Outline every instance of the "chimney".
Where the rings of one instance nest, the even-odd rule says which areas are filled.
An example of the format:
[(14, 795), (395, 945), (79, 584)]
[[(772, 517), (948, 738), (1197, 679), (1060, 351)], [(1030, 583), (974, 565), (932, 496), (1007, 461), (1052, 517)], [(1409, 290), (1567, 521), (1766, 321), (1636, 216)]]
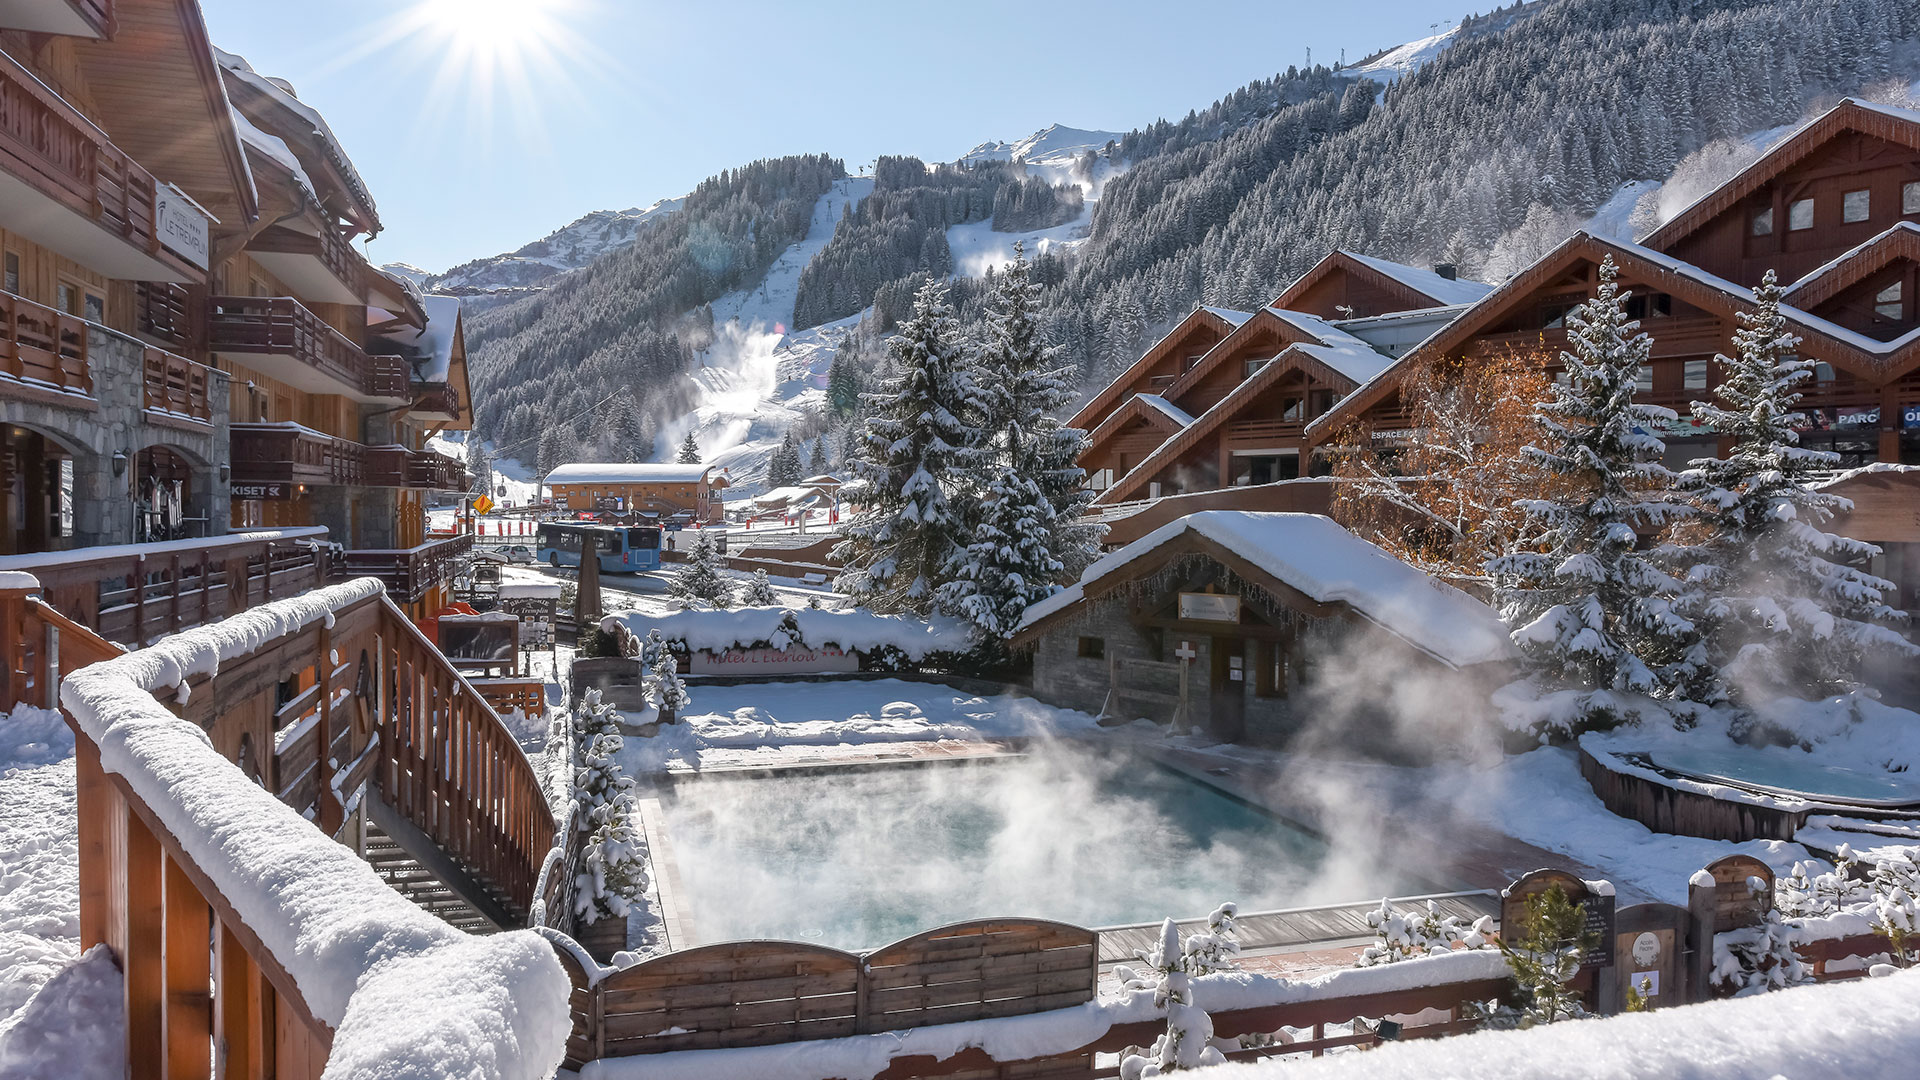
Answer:
[(1457, 280), (1457, 265), (1452, 263), (1438, 263), (1433, 265), (1432, 272), (1445, 279), (1452, 280)]

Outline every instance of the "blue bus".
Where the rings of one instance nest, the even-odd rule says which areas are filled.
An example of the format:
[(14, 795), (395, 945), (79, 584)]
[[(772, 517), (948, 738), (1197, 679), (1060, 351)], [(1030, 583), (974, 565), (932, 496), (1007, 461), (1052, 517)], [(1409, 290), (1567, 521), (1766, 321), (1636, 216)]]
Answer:
[(594, 536), (600, 566), (603, 572), (634, 573), (659, 569), (661, 562), (661, 528), (654, 526), (611, 526), (592, 524), (541, 523), (538, 529), (538, 547), (536, 558), (553, 566), (578, 566), (585, 536)]

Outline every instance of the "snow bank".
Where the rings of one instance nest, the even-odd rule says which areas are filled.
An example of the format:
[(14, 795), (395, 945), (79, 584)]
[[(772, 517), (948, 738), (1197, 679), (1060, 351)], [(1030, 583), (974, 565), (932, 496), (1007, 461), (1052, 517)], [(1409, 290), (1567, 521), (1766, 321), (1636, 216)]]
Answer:
[(181, 633), (149, 648), (74, 672), (62, 685), (61, 702), (100, 749), (102, 766), (124, 778), (293, 978), (314, 1016), (335, 1029), (329, 1075), (541, 1078), (551, 1074), (561, 1059), (568, 1031), (568, 979), (547, 943), (528, 931), (471, 938), (403, 899), (347, 847), (335, 843), (216, 753), (198, 727), (171, 715), (153, 698), (153, 690), (170, 687), (314, 622), (332, 619), (332, 611), (383, 592), (378, 579), (364, 578), (255, 608), (222, 622)]
[(122, 975), (107, 947), (99, 944), (39, 988), (10, 1024), (0, 1025), (0, 1075), (15, 1080), (120, 1080), (127, 1075), (126, 1047)]
[(1920, 1031), (1910, 1021), (1913, 1002), (1920, 998), (1920, 973), (1906, 971), (1884, 978), (1825, 985), (1600, 1020), (1563, 1023), (1527, 1031), (1487, 1032), (1447, 1039), (1389, 1044), (1371, 1052), (1309, 1060), (1277, 1060), (1223, 1068), (1218, 1078), (1364, 1077), (1370, 1080), (1477, 1080), (1488, 1077), (1552, 1080), (1612, 1080), (1623, 1077), (1661, 1077), (1670, 1080), (1767, 1080), (1778, 1077), (1844, 1077), (1848, 1080), (1895, 1080), (1912, 1076), (1920, 1045)]
[(1085, 588), (1190, 531), (1222, 545), (1316, 601), (1347, 604), (1363, 616), (1420, 649), (1456, 667), (1511, 659), (1514, 654), (1505, 626), (1491, 608), (1460, 591), (1436, 581), (1321, 515), (1213, 510), (1187, 515), (1096, 561), (1073, 586), (1026, 609), (1021, 629), (1084, 598)]
[(71, 735), (58, 713), (22, 706), (0, 721), (0, 1034), (40, 987), (69, 966), (79, 953), (78, 853)]
[(784, 615), (791, 613), (798, 622), (804, 644), (815, 647), (833, 645), (845, 650), (868, 652), (891, 646), (915, 661), (937, 651), (963, 652), (970, 647), (969, 629), (962, 621), (945, 618), (925, 620), (905, 616), (880, 615), (864, 609), (830, 609), (759, 607), (728, 610), (688, 610), (662, 614), (630, 612), (605, 617), (602, 628), (611, 632), (621, 625), (638, 637), (657, 627), (668, 641), (682, 642), (691, 650), (723, 651), (774, 641)]
[[(879, 1074), (894, 1058), (926, 1055), (941, 1060), (976, 1046), (1002, 1062), (1068, 1052), (1100, 1039), (1115, 1025), (1159, 1020), (1166, 1011), (1154, 1005), (1152, 990), (1137, 990), (1095, 1000), (1082, 1006), (1017, 1017), (933, 1026), (870, 1035), (751, 1048), (647, 1055), (589, 1063), (581, 1072), (583, 1080), (707, 1080), (713, 1077), (755, 1077), (759, 1080), (823, 1080), (828, 1077), (862, 1080)], [(1314, 979), (1298, 981), (1240, 971), (1197, 977), (1191, 983), (1195, 1005), (1216, 1012), (1300, 1003), (1505, 977), (1506, 961), (1497, 951), (1461, 951), (1376, 967), (1338, 970)]]

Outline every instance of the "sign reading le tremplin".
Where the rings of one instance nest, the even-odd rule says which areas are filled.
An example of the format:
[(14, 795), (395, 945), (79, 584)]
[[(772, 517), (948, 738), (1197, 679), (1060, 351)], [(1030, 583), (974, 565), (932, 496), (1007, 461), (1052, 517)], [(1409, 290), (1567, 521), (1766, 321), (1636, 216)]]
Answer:
[(1239, 622), (1241, 599), (1235, 595), (1181, 592), (1178, 601), (1178, 616), (1184, 620)]
[(163, 246), (201, 269), (209, 268), (209, 219), (190, 199), (167, 185), (156, 185), (154, 218), (156, 234)]

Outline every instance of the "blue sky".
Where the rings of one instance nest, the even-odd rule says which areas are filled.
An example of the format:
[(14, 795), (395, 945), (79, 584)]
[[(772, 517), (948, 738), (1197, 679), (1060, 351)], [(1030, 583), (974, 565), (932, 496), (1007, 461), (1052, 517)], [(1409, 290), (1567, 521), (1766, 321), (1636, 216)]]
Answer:
[(290, 80), (303, 100), (322, 111), (375, 194), (387, 230), (365, 250), (375, 262), (406, 261), (434, 270), (517, 247), (591, 210), (628, 207), (682, 194), (709, 174), (762, 157), (825, 151), (844, 158), (850, 170), (884, 152), (948, 161), (985, 139), (1017, 139), (1049, 123), (1121, 131), (1203, 106), (1240, 85), (1313, 57), (1325, 63), (1424, 37), (1472, 10), (1455, 0), (1378, 0), (1370, 3), (1106, 1), (1068, 4), (974, 0), (965, 3), (556, 0), (201, 0), (214, 43), (245, 56), (259, 72)]

